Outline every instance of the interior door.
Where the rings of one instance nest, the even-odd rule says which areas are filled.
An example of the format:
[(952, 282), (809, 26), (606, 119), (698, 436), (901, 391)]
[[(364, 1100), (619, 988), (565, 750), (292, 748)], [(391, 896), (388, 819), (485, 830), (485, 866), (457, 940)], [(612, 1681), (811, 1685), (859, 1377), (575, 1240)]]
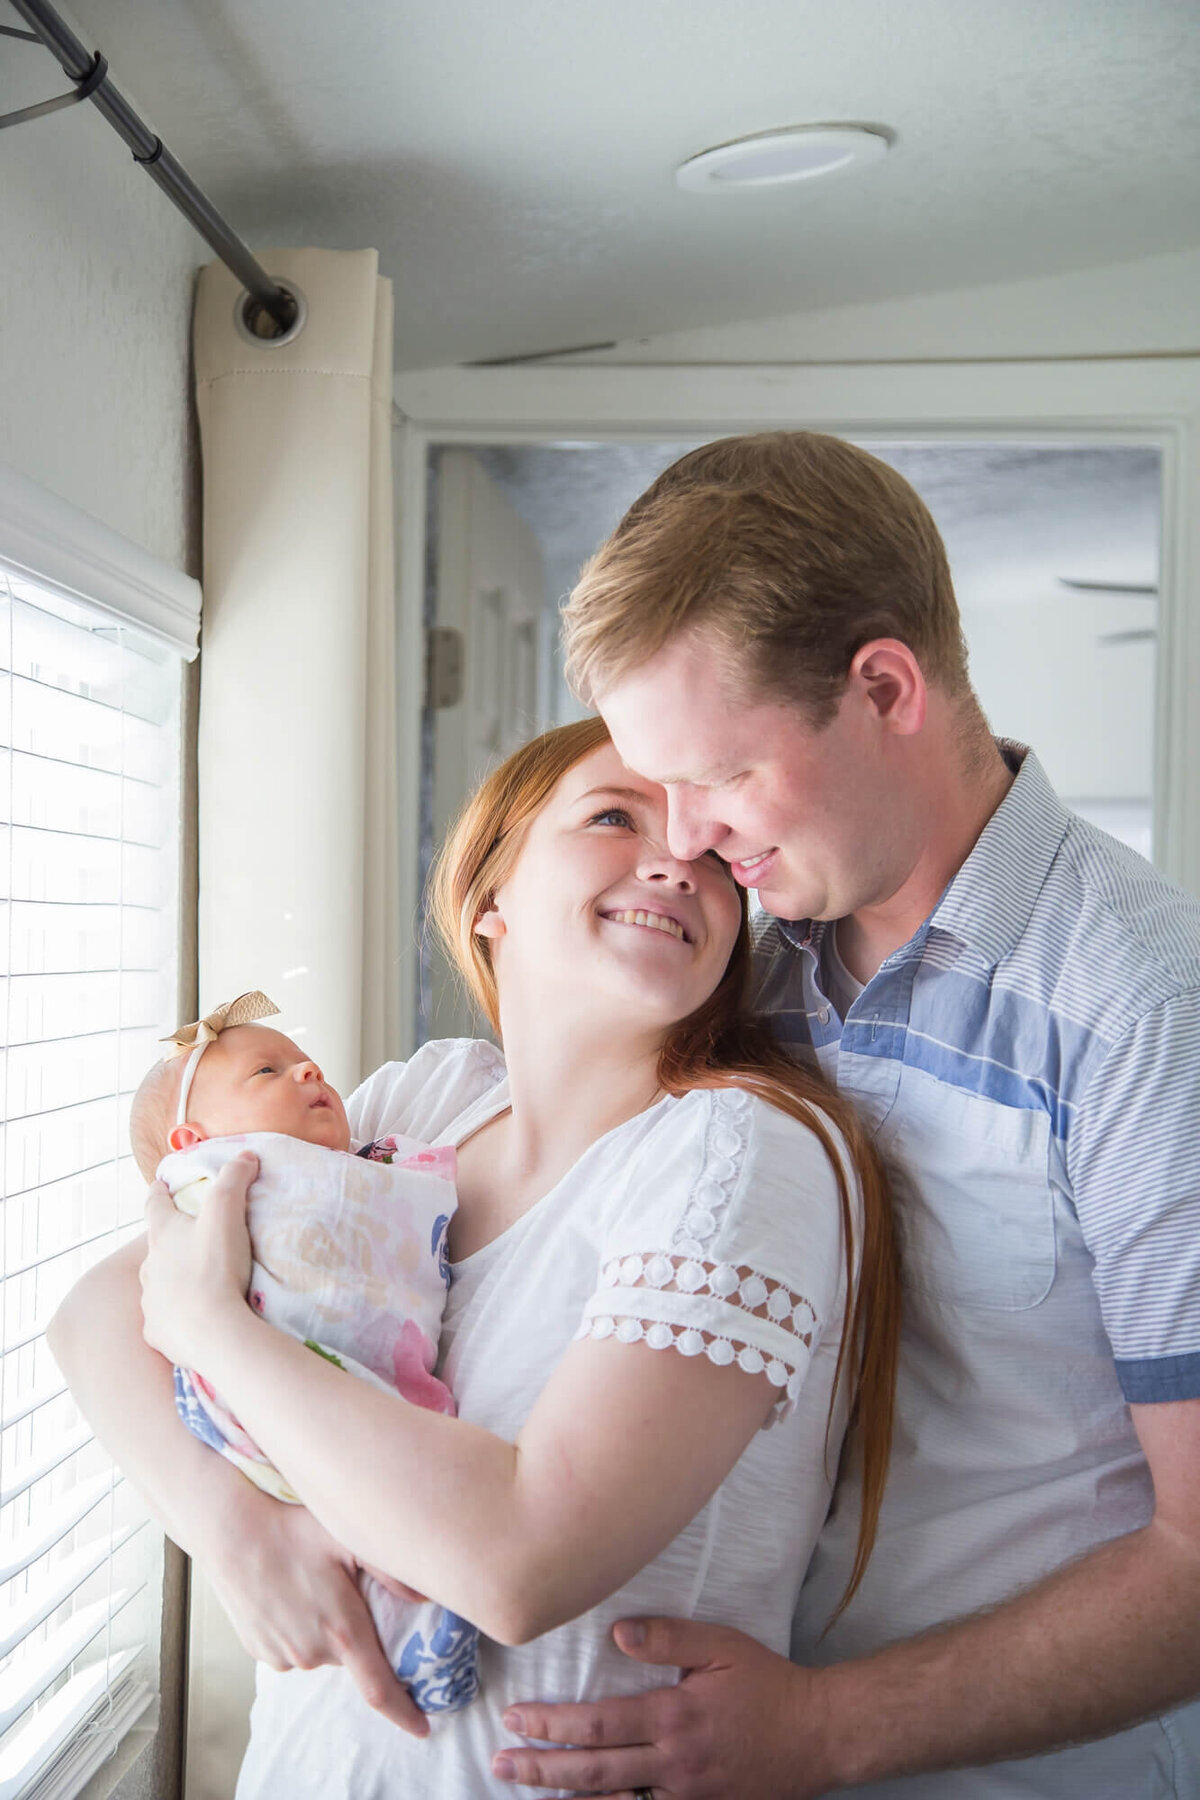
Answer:
[[(455, 703), (437, 708), (433, 735), (432, 816), (435, 849), (439, 847), (464, 802), (489, 770), (543, 727), (544, 707), (540, 691), (540, 648), (546, 596), (542, 557), (536, 538), (469, 450), (453, 449), (441, 453), (437, 489), (437, 534), (436, 625), (460, 634), (461, 682)], [(454, 972), (433, 943), (428, 954), (427, 1020), (431, 1037), (473, 1035), (485, 1030)]]

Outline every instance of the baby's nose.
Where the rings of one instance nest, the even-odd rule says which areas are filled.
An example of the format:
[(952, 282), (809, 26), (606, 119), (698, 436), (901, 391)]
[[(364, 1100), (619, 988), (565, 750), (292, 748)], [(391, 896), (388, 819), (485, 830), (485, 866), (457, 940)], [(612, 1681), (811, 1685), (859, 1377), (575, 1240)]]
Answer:
[(306, 1082), (311, 1080), (322, 1081), (323, 1077), (320, 1068), (313, 1061), (305, 1061), (296, 1065), (294, 1070), (295, 1078), (301, 1082)]

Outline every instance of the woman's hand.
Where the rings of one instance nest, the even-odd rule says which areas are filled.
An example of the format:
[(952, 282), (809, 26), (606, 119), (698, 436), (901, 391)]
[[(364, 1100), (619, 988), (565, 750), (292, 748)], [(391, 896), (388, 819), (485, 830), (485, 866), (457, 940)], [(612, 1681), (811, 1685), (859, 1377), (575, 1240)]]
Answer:
[(203, 1552), (203, 1567), (244, 1648), (252, 1657), (279, 1671), (343, 1665), (368, 1704), (401, 1729), (419, 1738), (428, 1735), (428, 1723), (388, 1664), (359, 1585), (354, 1560), (305, 1509), (262, 1495), (245, 1483), (246, 1491), (218, 1544), (210, 1539)]
[(244, 1151), (220, 1170), (197, 1219), (178, 1211), (161, 1181), (151, 1186), (146, 1207), (148, 1251), (140, 1271), (144, 1333), (147, 1342), (168, 1360), (187, 1367), (203, 1365), (205, 1348), (225, 1317), (237, 1316), (244, 1306), (251, 1270), (251, 1249), (246, 1220), (247, 1193), (258, 1171), (258, 1158)]

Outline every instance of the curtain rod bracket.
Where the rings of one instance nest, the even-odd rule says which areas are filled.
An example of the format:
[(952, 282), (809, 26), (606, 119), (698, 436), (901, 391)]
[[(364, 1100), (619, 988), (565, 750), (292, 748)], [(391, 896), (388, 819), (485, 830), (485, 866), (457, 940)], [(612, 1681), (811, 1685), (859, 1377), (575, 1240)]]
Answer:
[[(108, 63), (102, 52), (96, 51), (90, 68), (82, 76), (72, 78), (77, 84), (72, 91), (0, 116), (0, 129), (9, 127), (51, 114), (87, 99), (107, 77)], [(4, 34), (36, 42), (40, 41), (35, 35), (4, 27)]]

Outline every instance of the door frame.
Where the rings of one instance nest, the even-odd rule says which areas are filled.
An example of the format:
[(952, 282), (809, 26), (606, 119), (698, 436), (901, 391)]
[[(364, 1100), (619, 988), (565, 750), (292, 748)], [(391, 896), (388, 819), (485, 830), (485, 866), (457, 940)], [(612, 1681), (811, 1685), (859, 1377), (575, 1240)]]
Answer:
[[(776, 428), (806, 428), (862, 438), (1133, 445), (1158, 449), (1162, 457), (1161, 569), (1156, 673), (1154, 835), (1157, 860), (1171, 877), (1200, 897), (1200, 357), (1155, 356), (970, 362), (626, 366), (597, 364), (438, 369), (397, 375), (398, 614), (401, 903), (406, 919), (419, 916), (417, 849), (426, 549), (426, 474), (428, 450), (433, 446), (508, 443), (670, 441)], [(415, 1020), (415, 948), (401, 969), (403, 1019)], [(1188, 693), (1198, 697), (1189, 718)]]

